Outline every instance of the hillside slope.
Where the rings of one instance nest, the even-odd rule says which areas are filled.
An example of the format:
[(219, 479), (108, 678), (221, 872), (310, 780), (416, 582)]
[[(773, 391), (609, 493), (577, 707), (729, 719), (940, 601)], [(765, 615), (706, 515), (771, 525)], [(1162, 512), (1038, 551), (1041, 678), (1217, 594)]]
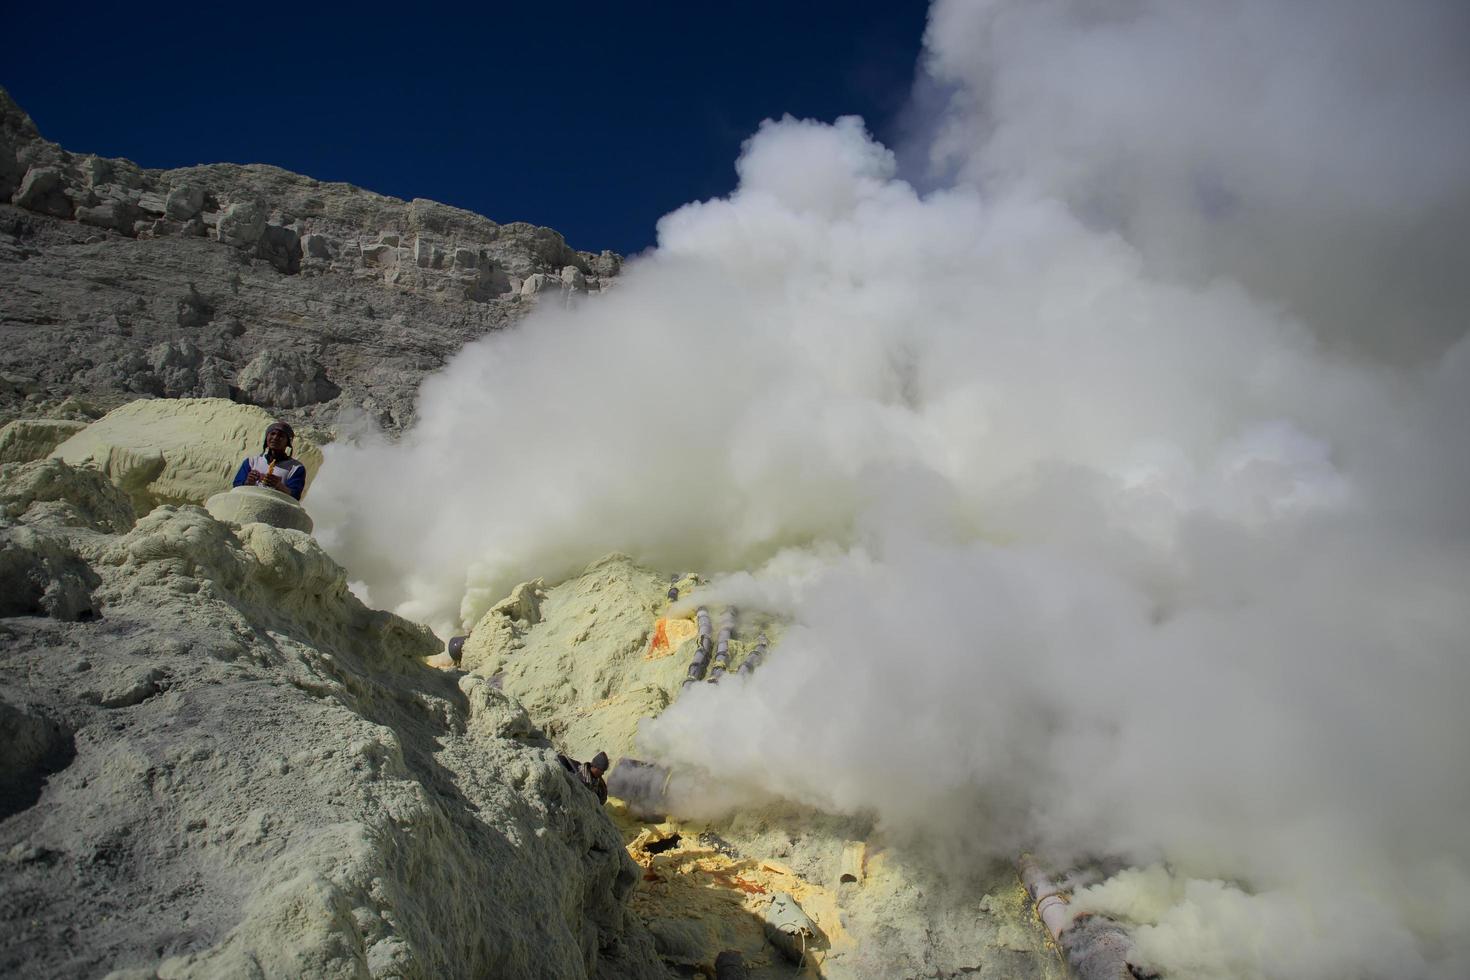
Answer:
[(107, 409), (142, 395), (226, 397), (263, 406), (328, 428), (344, 415), (361, 415), (393, 432), (411, 422), (416, 385), (468, 341), (513, 323), (538, 302), (575, 302), (606, 287), (622, 267), (619, 255), (575, 251), (556, 231), (519, 222), (502, 225), (476, 214), (427, 200), (401, 201), (346, 184), (322, 182), (270, 166), (215, 164), (164, 171), (143, 169), (129, 161), (72, 153), (44, 139), (26, 113), (0, 88), (0, 338), (0, 418), (53, 416), (69, 396)]

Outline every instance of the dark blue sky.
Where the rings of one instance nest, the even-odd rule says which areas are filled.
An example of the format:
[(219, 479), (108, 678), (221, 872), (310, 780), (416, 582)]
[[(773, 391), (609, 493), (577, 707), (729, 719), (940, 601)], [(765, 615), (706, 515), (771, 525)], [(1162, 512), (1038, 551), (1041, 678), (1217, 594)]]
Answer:
[(561, 230), (575, 248), (633, 253), (652, 244), (656, 219), (683, 203), (729, 192), (740, 144), (763, 119), (785, 113), (828, 120), (849, 112), (862, 115), (881, 140), (896, 141), (916, 65), (928, 5), (920, 0), (866, 4), (825, 0), (728, 4), (570, 2), (556, 5), (359, 4), (330, 10), (296, 3), (77, 8), (21, 3), (6, 14), (7, 46), (0, 81), (32, 116), (44, 135), (75, 151), (127, 157), (148, 168), (221, 161), (269, 163), (326, 180), (341, 180), (403, 198), (426, 197), (474, 210), (499, 221), (526, 220)]

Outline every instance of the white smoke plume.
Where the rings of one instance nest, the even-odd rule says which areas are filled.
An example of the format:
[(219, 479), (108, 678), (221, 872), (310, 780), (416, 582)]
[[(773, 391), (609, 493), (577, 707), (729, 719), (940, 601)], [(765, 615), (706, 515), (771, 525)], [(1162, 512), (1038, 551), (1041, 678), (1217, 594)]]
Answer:
[(401, 443), (332, 447), (311, 502), (324, 536), (376, 599), (447, 631), (469, 622), (519, 579), (568, 573), (611, 549), (660, 567), (733, 573), (718, 589), (795, 618), (759, 672), (687, 693), (646, 734), (661, 759), (716, 770), (726, 785), (875, 816), (886, 832), (979, 861), (1037, 846), (1058, 862), (1106, 856), (1138, 867), (1080, 894), (1079, 904), (1134, 919), (1143, 952), (1177, 977), (1458, 978), (1470, 973), (1470, 602), (1470, 347), (1463, 263), (1470, 189), (1470, 74), (1463, 7), (1448, 3), (940, 2), (931, 10), (926, 83), (949, 93), (930, 148), (943, 185), (920, 195), (857, 120), (769, 122), (746, 144), (731, 197), (688, 206), (662, 220), (657, 250), (631, 264), (619, 288), (573, 309), (547, 309), (470, 347), (422, 389), (419, 423)]

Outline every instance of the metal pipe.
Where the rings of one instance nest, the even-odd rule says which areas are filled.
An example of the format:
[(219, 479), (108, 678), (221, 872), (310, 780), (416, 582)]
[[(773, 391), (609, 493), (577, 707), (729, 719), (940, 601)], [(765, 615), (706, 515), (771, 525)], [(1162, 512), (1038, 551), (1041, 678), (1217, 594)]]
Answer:
[(729, 646), (733, 635), (737, 611), (733, 606), (727, 608), (722, 615), (719, 634), (715, 647), (714, 666), (709, 679), (716, 682), (728, 670), (730, 657)]
[(1065, 890), (1054, 882), (1030, 854), (1023, 854), (1017, 864), (1018, 873), (1022, 884), (1034, 904), (1039, 919), (1060, 951), (1072, 974), (1078, 980), (1146, 980), (1158, 976), (1133, 962), (1135, 947), (1125, 929), (1115, 921), (1099, 915), (1072, 915), (1068, 907), (1069, 901)]
[(760, 663), (767, 651), (768, 641), (766, 634), (762, 633), (758, 638), (756, 646), (743, 662), (738, 670), (739, 675), (749, 675)]
[(696, 614), (698, 633), (695, 655), (689, 667), (685, 684), (702, 680), (708, 665), (711, 651), (711, 621), (708, 611), (703, 607), (699, 607)]

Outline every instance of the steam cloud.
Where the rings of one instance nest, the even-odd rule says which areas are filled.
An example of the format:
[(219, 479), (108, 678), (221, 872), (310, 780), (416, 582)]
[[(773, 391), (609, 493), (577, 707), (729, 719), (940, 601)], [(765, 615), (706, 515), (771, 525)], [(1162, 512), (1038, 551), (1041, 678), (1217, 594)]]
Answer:
[(796, 621), (756, 674), (690, 691), (645, 734), (665, 761), (713, 768), (724, 782), (840, 811), (873, 813), (889, 832), (982, 859), (1037, 846), (1059, 861), (1107, 855), (1136, 867), (1079, 894), (1079, 905), (1133, 918), (1143, 953), (1178, 977), (1457, 978), (1470, 975), (1470, 602), (1470, 349), (1464, 257), (1470, 254), (1470, 24), (1462, 4), (1239, 0), (1228, 4), (940, 0), (932, 7), (923, 91), (944, 93), (941, 110), (921, 121), (934, 189), (920, 195), (857, 119), (767, 122), (745, 147), (732, 197), (687, 206), (660, 222), (658, 250), (631, 264), (619, 288), (574, 309), (542, 309), (517, 328), (473, 344), (422, 389), (419, 423), (403, 442), (333, 446), (312, 498), (319, 528), (375, 600), (448, 631), (470, 621), (519, 579), (568, 573), (610, 549), (661, 567), (737, 571), (717, 587)]

